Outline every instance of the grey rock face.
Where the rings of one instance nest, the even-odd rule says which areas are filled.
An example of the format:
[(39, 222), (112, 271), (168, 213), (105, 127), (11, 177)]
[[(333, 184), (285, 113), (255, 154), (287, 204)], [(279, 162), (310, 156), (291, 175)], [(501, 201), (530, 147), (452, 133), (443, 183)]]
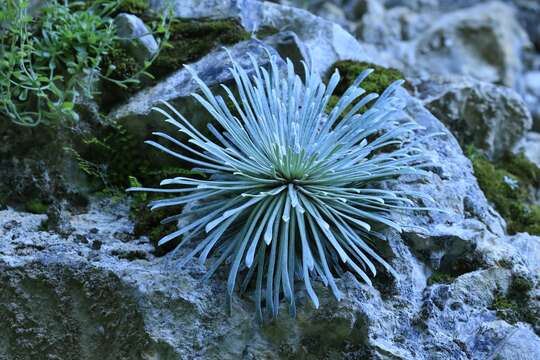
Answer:
[(519, 95), (511, 89), (465, 78), (452, 78), (448, 79), (440, 79), (424, 82), (418, 85), (419, 95), (429, 110), (449, 128), (462, 144), (472, 144), (478, 148), (486, 150), (488, 156), (495, 159), (500, 157), (507, 151), (511, 151), (532, 126), (532, 119), (527, 107)]
[(340, 21), (345, 19), (353, 21), (360, 17), (365, 10), (366, 4), (366, 0), (314, 0), (307, 2), (300, 0), (282, 0), (281, 3), (289, 6), (302, 7), (306, 8), (308, 11), (324, 18), (343, 25)]
[(540, 16), (540, 2), (537, 0), (513, 0), (512, 2), (517, 6), (518, 12), (518, 20), (522, 23), (528, 34), (531, 41), (535, 44), (536, 49), (540, 49), (540, 24), (538, 23), (538, 19)]
[[(49, 351), (65, 358), (88, 359), (119, 358), (165, 359), (310, 358), (485, 359), (500, 348), (527, 359), (539, 339), (528, 324), (520, 322), (514, 325), (498, 319), (491, 306), (497, 293), (508, 293), (515, 273), (536, 274), (540, 253), (526, 250), (540, 243), (540, 238), (527, 236), (508, 239), (504, 234), (502, 220), (490, 208), (475, 182), (469, 161), (463, 156), (457, 142), (441, 123), (424, 108), (421, 102), (403, 92), (398, 96), (409, 105), (400, 116), (413, 118), (426, 128), (415, 135), (416, 143), (435, 163), (429, 182), (418, 182), (414, 176), (406, 176), (391, 186), (397, 189), (414, 189), (431, 196), (437, 206), (446, 211), (414, 214), (396, 214), (406, 226), (405, 234), (387, 231), (387, 242), (379, 244), (381, 252), (389, 259), (400, 276), (395, 280), (383, 272), (375, 279), (373, 289), (358, 282), (348, 273), (338, 283), (345, 295), (341, 302), (334, 301), (329, 291), (316, 284), (322, 308), (314, 310), (299, 285), (298, 317), (292, 320), (283, 307), (277, 319), (262, 326), (254, 322), (251, 293), (234, 299), (232, 313), (228, 316), (221, 295), (225, 290), (225, 279), (219, 275), (205, 283), (200, 280), (205, 268), (193, 262), (181, 270), (168, 258), (154, 258), (147, 238), (132, 239), (126, 204), (94, 201), (87, 212), (69, 215), (65, 221), (75, 232), (63, 236), (38, 230), (45, 217), (6, 210), (0, 212), (0, 285), (3, 290), (0, 296), (0, 355), (9, 358), (26, 358)], [(432, 271), (445, 271), (458, 278), (450, 284), (426, 284)], [(442, 132), (440, 137), (424, 136)], [(496, 264), (508, 264), (505, 269)]]
[[(381, 49), (392, 52), (401, 60), (399, 55), (413, 45), (412, 40), (424, 34), (429, 27), (433, 24), (433, 14), (415, 12), (408, 7), (400, 6), (386, 8), (378, 0), (365, 0), (365, 12), (359, 21), (355, 31), (356, 36), (363, 41), (375, 44)], [(409, 55), (402, 55), (403, 56), (411, 57), (410, 53)]]
[(540, 71), (532, 71), (527, 73), (526, 73), (524, 77), (525, 81), (525, 93), (524, 98), (530, 110), (533, 117), (533, 131), (540, 131)]
[(380, 56), (375, 50), (374, 46), (369, 44), (361, 44), (351, 35), (340, 26), (332, 22), (312, 14), (305, 10), (269, 2), (258, 3), (254, 11), (250, 12), (249, 16), (256, 29), (263, 27), (271, 27), (280, 30), (293, 31), (304, 44), (309, 53), (309, 57), (313, 60), (312, 66), (320, 75), (324, 74), (333, 63), (339, 60), (352, 60), (365, 61), (384, 65), (388, 64), (388, 59)]
[(485, 331), (486, 336), (491, 337), (497, 336), (500, 340), (500, 345), (494, 352), (497, 359), (506, 360), (513, 360), (517, 359), (524, 360), (529, 360), (538, 359), (540, 356), (540, 342), (538, 337), (528, 328), (512, 328), (505, 324), (496, 323), (486, 328)]
[(114, 21), (116, 26), (118, 36), (123, 39), (122, 43), (135, 58), (141, 63), (152, 58), (158, 52), (158, 45), (154, 37), (141, 19), (134, 15), (122, 13), (115, 17)]
[[(391, 60), (386, 57), (381, 57), (372, 45), (359, 43), (355, 38), (339, 25), (333, 22), (315, 15), (305, 10), (275, 3), (250, 0), (229, 0), (225, 1), (206, 0), (202, 1), (179, 1), (173, 2), (175, 15), (182, 18), (238, 18), (246, 29), (253, 32), (265, 27), (275, 28), (281, 31), (293, 31), (304, 44), (309, 54), (310, 58), (314, 59), (312, 66), (322, 75), (336, 60), (352, 60), (365, 61), (385, 65)], [(160, 0), (152, 0), (149, 7), (155, 11), (163, 11), (165, 2)]]
[(266, 38), (263, 40), (265, 44), (269, 45), (276, 50), (282, 59), (290, 59), (294, 66), (296, 73), (300, 75), (301, 78), (304, 78), (305, 72), (302, 62), (309, 64), (313, 61), (310, 58), (309, 53), (305, 45), (294, 32), (288, 31), (284, 31)]
[[(254, 305), (251, 292), (235, 298), (229, 315), (223, 301), (226, 277), (220, 274), (206, 283), (201, 280), (206, 268), (192, 262), (180, 270), (174, 258), (156, 258), (147, 237), (135, 238), (127, 204), (92, 199), (90, 207), (77, 213), (50, 211), (48, 215), (30, 215), (9, 209), (0, 212), (0, 359), (33, 359), (47, 357), (66, 359), (328, 359), (538, 359), (540, 325), (536, 319), (540, 318), (540, 237), (521, 234), (506, 236), (504, 220), (491, 208), (477, 184), (469, 161), (463, 154), (457, 140), (429, 110), (446, 123), (488, 127), (489, 143), (484, 144), (495, 155), (512, 147), (531, 121), (514, 91), (471, 80), (452, 83), (425, 82), (418, 100), (401, 91), (398, 97), (407, 104), (406, 110), (395, 116), (410, 117), (426, 128), (412, 136), (421, 152), (430, 157), (433, 164), (428, 181), (420, 181), (414, 176), (402, 176), (397, 183), (382, 185), (399, 190), (416, 190), (434, 199), (425, 206), (435, 206), (444, 211), (394, 214), (406, 227), (402, 234), (387, 230), (387, 240), (376, 245), (400, 275), (395, 279), (381, 270), (370, 288), (347, 273), (337, 281), (345, 297), (338, 303), (320, 283), (314, 284), (322, 305), (315, 311), (299, 285), (297, 319), (291, 319), (284, 307), (276, 320), (262, 325), (254, 322)], [(374, 46), (360, 44), (341, 27), (305, 11), (270, 3), (204, 0), (200, 1), (175, 1), (177, 17), (238, 18), (252, 30), (266, 25), (289, 31), (261, 41), (254, 40), (238, 44), (229, 49), (236, 60), (249, 67), (247, 52), (264, 64), (268, 51), (276, 55), (292, 54), (296, 64), (302, 59), (310, 61), (322, 75), (335, 60), (354, 59), (384, 64), (392, 60), (377, 54)], [(498, 13), (474, 15), (463, 11), (444, 24), (453, 25), (449, 29), (437, 28), (458, 40), (458, 52), (448, 51), (454, 60), (464, 61), (466, 69), (482, 66), (479, 76), (495, 82), (511, 81), (519, 56), (511, 51), (498, 53), (497, 41), (522, 39), (518, 29), (510, 38), (508, 20), (501, 20)], [(148, 111), (161, 99), (170, 101), (197, 126), (202, 127), (210, 119), (188, 96), (198, 89), (186, 70), (181, 69), (162, 82), (134, 96), (128, 103), (114, 110), (111, 116), (124, 124), (142, 142), (152, 131), (164, 129), (164, 123)], [(388, 38), (411, 43), (393, 53), (404, 53), (416, 37), (429, 38), (433, 32), (424, 33), (416, 27), (418, 16), (403, 7), (383, 11), (391, 21), (403, 24), (399, 32), (373, 32), (373, 41), (384, 47)], [(226, 53), (220, 49), (191, 65), (208, 84), (213, 85), (231, 81)], [(503, 317), (495, 304), (498, 298), (514, 296), (516, 277), (524, 277), (531, 287), (518, 293), (527, 302), (518, 310), (534, 316)], [(476, 29), (477, 20), (487, 28), (489, 46), (461, 33), (461, 26)], [(57, 233), (43, 231), (43, 220), (59, 222)], [(436, 0), (404, 0), (419, 7), (431, 7)], [(482, 51), (493, 44), (498, 57), (494, 60)], [(438, 272), (451, 277), (442, 283), (435, 280)], [(12, 146), (6, 134), (0, 150)], [(430, 60), (425, 58), (424, 70), (429, 71)], [(43, 171), (50, 170), (51, 164), (43, 163)], [(467, 135), (479, 141), (472, 129)], [(151, 1), (157, 10), (162, 1)], [(444, 52), (429, 50), (442, 57)], [(443, 64), (434, 71), (443, 72)]]
[(480, 80), (504, 85), (518, 89), (522, 88), (520, 74), (523, 70), (521, 59), (522, 53), (529, 44), (527, 36), (515, 19), (513, 8), (498, 2), (494, 2), (449, 13), (441, 17), (427, 32), (417, 39), (414, 52), (415, 64), (420, 72), (424, 71), (431, 74), (450, 75), (465, 75)]
[(49, 203), (58, 198), (70, 198), (76, 203), (84, 203), (84, 194), (89, 190), (85, 177), (80, 173), (77, 162), (70, 154), (68, 149), (71, 145), (70, 139), (72, 134), (68, 128), (27, 128), (16, 125), (4, 118), (0, 122), (0, 174), (0, 208), (8, 204), (38, 201)]
[(323, 356), (327, 353), (362, 355), (364, 324), (359, 311), (348, 303), (337, 303), (325, 295), (322, 302), (328, 305), (327, 312), (316, 312), (301, 300), (305, 309), (296, 320), (290, 319), (283, 308), (280, 320), (263, 328), (254, 322), (250, 297), (235, 301), (231, 316), (227, 315), (220, 295), (225, 288), (221, 278), (206, 283), (200, 282), (201, 268), (192, 265), (182, 272), (149, 254), (151, 247), (144, 238), (128, 243), (122, 242), (113, 234), (130, 232), (126, 205), (98, 204), (87, 213), (70, 217), (78, 232), (67, 238), (36, 230), (44, 217), (7, 211), (0, 212), (2, 241), (0, 245), (0, 283), (3, 290), (0, 296), (0, 357), (8, 359), (33, 359), (43, 355), (68, 359), (199, 359), (276, 358), (291, 356)]
[(517, 147), (517, 151), (521, 151), (524, 152), (528, 159), (536, 164), (540, 167), (540, 133), (534, 132), (528, 132), (524, 138), (520, 142)]
[[(536, 0), (503, 0), (503, 2), (516, 9), (517, 20), (527, 32), (530, 39), (535, 45), (537, 49), (540, 48), (540, 28), (538, 25), (538, 17), (540, 13), (540, 2)], [(386, 6), (405, 6), (417, 11), (436, 11), (447, 12), (472, 6), (483, 3), (489, 2), (491, 0), (456, 0), (452, 1), (442, 0), (385, 0)]]

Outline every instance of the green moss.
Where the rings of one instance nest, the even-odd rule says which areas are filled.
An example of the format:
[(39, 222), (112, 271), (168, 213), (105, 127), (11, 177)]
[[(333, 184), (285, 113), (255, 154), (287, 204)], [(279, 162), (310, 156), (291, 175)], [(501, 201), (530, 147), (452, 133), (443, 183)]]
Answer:
[[(339, 71), (341, 78), (340, 82), (336, 88), (333, 95), (330, 98), (325, 111), (329, 114), (345, 91), (350, 87), (361, 72), (367, 69), (375, 70), (362, 82), (361, 86), (369, 93), (373, 92), (380, 94), (391, 84), (397, 80), (404, 79), (403, 74), (396, 69), (383, 67), (373, 64), (365, 62), (359, 62), (348, 60), (335, 62), (330, 68), (327, 74), (327, 82), (335, 70)], [(358, 113), (364, 113), (373, 102), (361, 108)], [(340, 118), (346, 114), (352, 107), (354, 103), (345, 109)], [(409, 86), (406, 82), (404, 86)]]
[(513, 301), (506, 297), (502, 295), (497, 295), (494, 299), (493, 303), (492, 304), (492, 308), (499, 311), (502, 310), (516, 310), (517, 306)]
[(500, 165), (508, 171), (513, 174), (518, 178), (525, 184), (531, 185), (535, 187), (540, 187), (540, 168), (535, 164), (529, 160), (527, 158), (523, 153), (517, 155), (510, 153), (506, 153), (500, 161)]
[[(183, 206), (170, 207), (159, 209), (152, 211), (148, 208), (148, 203), (152, 201), (169, 197), (175, 197), (175, 194), (159, 194), (134, 192), (130, 194), (132, 201), (130, 209), (130, 217), (134, 222), (134, 236), (140, 236), (145, 235), (149, 237), (150, 242), (154, 245), (156, 249), (154, 253), (157, 256), (161, 256), (173, 250), (181, 240), (181, 238), (173, 240), (162, 246), (158, 246), (159, 240), (165, 236), (177, 230), (176, 222), (164, 224), (160, 221), (169, 216), (179, 214), (182, 210)], [(204, 174), (180, 168), (166, 168), (157, 175), (162, 179), (167, 177), (184, 176), (193, 176), (200, 177)], [(129, 176), (130, 186), (137, 187), (143, 186), (141, 182), (133, 176)]]
[(518, 298), (520, 297), (527, 296), (529, 292), (532, 288), (533, 284), (530, 280), (523, 276), (518, 275), (514, 275), (512, 278), (512, 282), (510, 288), (510, 293), (514, 296)]
[(278, 29), (274, 27), (265, 25), (258, 29), (256, 33), (255, 34), (258, 39), (263, 39), (265, 38), (276, 34), (279, 33), (279, 29)]
[(250, 38), (250, 34), (235, 20), (201, 20), (193, 21), (176, 19), (171, 22), (170, 31), (169, 46), (164, 47), (152, 66), (150, 67), (149, 72), (157, 78), (165, 76), (172, 72), (181, 68), (183, 64), (191, 63), (201, 58), (219, 45), (231, 45)]
[[(494, 164), (489, 161), (484, 155), (471, 146), (466, 149), (466, 154), (472, 162), (475, 175), (481, 188), (489, 201), (493, 204), (496, 209), (507, 222), (507, 229), (510, 234), (521, 232), (526, 232), (536, 235), (540, 235), (540, 206), (531, 203), (529, 199), (528, 184), (535, 180), (534, 175), (536, 170), (526, 163), (521, 156), (517, 156), (507, 155), (502, 163)], [(533, 176), (530, 175), (532, 170)]]
[(530, 306), (530, 297), (529, 292), (532, 288), (532, 285), (531, 281), (523, 277), (514, 275), (509, 290), (507, 294), (497, 293), (489, 309), (495, 310), (498, 317), (512, 324), (520, 321), (527, 322), (534, 325), (538, 318), (539, 314), (536, 314), (536, 310)]
[(28, 212), (36, 214), (43, 214), (47, 213), (48, 209), (48, 205), (45, 203), (39, 200), (31, 200), (25, 204), (25, 210)]
[(448, 284), (452, 283), (455, 279), (455, 276), (452, 275), (447, 273), (436, 271), (428, 278), (427, 282), (429, 286), (438, 283), (444, 284)]
[(119, 42), (116, 42), (113, 47), (108, 53), (104, 60), (104, 64), (103, 68), (105, 72), (107, 69), (112, 68), (111, 72), (107, 75), (111, 78), (117, 80), (125, 80), (131, 78), (139, 71), (141, 67), (133, 56), (131, 56)]
[(118, 12), (116, 13), (125, 12), (140, 16), (144, 15), (144, 14), (148, 8), (149, 4), (148, 5), (148, 0), (123, 0), (118, 8), (116, 12)]
[(404, 79), (403, 74), (398, 70), (391, 68), (382, 67), (371, 63), (363, 62), (359, 62), (348, 60), (338, 61), (331, 66), (327, 76), (329, 78), (336, 69), (338, 70), (341, 76), (341, 80), (335, 91), (335, 95), (340, 96), (349, 88), (360, 73), (365, 70), (370, 68), (374, 70), (363, 82), (361, 86), (365, 89), (367, 93), (373, 92), (380, 94), (392, 83), (397, 80)]
[[(137, 61), (119, 42), (115, 42), (113, 46), (104, 58), (102, 69), (102, 73), (111, 79), (121, 81), (133, 78), (141, 69), (141, 65)], [(134, 93), (142, 88), (141, 83), (135, 83), (131, 84), (126, 88), (121, 87), (111, 81), (105, 81), (101, 90), (100, 103), (101, 109), (107, 112), (116, 104), (125, 101)]]
[(101, 165), (101, 172), (94, 177), (101, 185), (113, 189), (125, 189), (129, 184), (129, 176), (133, 174), (141, 174), (140, 179), (142, 181), (151, 180), (154, 184), (159, 180), (154, 176), (150, 178), (144, 175), (152, 169), (152, 163), (147, 153), (140, 154), (141, 141), (133, 135), (129, 133), (127, 129), (119, 124), (115, 124), (100, 128), (95, 130), (96, 137), (81, 139), (80, 143), (76, 144), (78, 152), (80, 158), (87, 162)]

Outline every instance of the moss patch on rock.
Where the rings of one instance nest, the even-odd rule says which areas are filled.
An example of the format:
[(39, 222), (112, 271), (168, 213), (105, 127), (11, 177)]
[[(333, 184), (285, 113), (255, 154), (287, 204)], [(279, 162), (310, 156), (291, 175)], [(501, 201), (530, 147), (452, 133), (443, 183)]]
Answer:
[(175, 19), (171, 22), (170, 31), (171, 35), (168, 41), (170, 45), (163, 48), (161, 52), (149, 70), (150, 73), (159, 79), (180, 68), (185, 64), (191, 63), (201, 58), (219, 45), (231, 45), (250, 38), (250, 34), (235, 20), (230, 19), (216, 20), (191, 20)]
[(540, 235), (540, 206), (531, 203), (528, 185), (539, 181), (530, 173), (538, 175), (535, 165), (526, 161), (522, 155), (507, 154), (502, 162), (494, 163), (490, 162), (485, 155), (470, 145), (466, 150), (466, 154), (472, 162), (476, 178), (486, 197), (506, 221), (508, 233), (513, 234), (520, 232), (528, 232), (529, 234)]
[[(141, 65), (137, 61), (118, 41), (105, 57), (103, 63), (103, 72), (109, 78), (114, 80), (123, 81), (133, 78), (141, 69)], [(141, 83), (134, 83), (124, 88), (111, 81), (104, 81), (102, 85), (100, 100), (100, 104), (101, 109), (107, 112), (117, 103), (127, 100), (130, 96), (143, 87)], [(111, 69), (109, 73), (106, 72)]]
[(453, 282), (455, 280), (455, 276), (451, 275), (451, 274), (438, 271), (436, 271), (428, 278), (427, 283), (428, 285), (439, 284), (449, 284)]
[[(381, 94), (393, 81), (404, 79), (404, 75), (399, 70), (391, 68), (387, 68), (366, 62), (360, 62), (349, 60), (335, 62), (327, 72), (326, 79), (328, 81), (336, 69), (340, 72), (341, 79), (333, 94), (330, 98), (326, 110), (328, 113), (332, 110), (346, 90), (350, 87), (361, 72), (367, 69), (375, 70), (363, 81), (361, 85), (366, 91), (366, 93), (374, 93)], [(359, 110), (360, 113), (365, 112), (370, 106), (369, 104)], [(345, 109), (344, 114), (353, 107), (352, 105)], [(408, 87), (407, 82), (404, 87)]]
[(280, 32), (280, 30), (274, 27), (266, 25), (263, 26), (257, 30), (255, 34), (258, 39), (263, 39), (276, 34)]
[(495, 311), (498, 317), (512, 324), (522, 321), (532, 324), (536, 328), (539, 315), (533, 307), (529, 306), (530, 300), (530, 295), (529, 293), (533, 286), (532, 282), (530, 280), (514, 274), (508, 292), (505, 294), (499, 291), (495, 296), (493, 301), (489, 308)]
[(120, 4), (115, 13), (130, 13), (136, 15), (140, 17), (144, 15), (149, 6), (149, 0), (123, 0)]
[(339, 61), (333, 64), (327, 74), (327, 78), (329, 78), (337, 68), (341, 76), (341, 80), (336, 89), (334, 95), (341, 96), (352, 84), (361, 72), (367, 69), (373, 69), (374, 71), (363, 81), (361, 85), (366, 91), (368, 93), (374, 92), (380, 94), (391, 84), (396, 80), (400, 80), (405, 78), (403, 74), (398, 70), (393, 68), (388, 68), (365, 62), (360, 62), (349, 60), (342, 61)]
[(536, 188), (540, 188), (540, 168), (535, 164), (529, 160), (527, 158), (523, 153), (516, 155), (507, 152), (499, 162), (501, 166), (511, 173), (518, 177), (523, 184), (532, 186)]
[(103, 66), (105, 70), (112, 66), (113, 69), (109, 75), (109, 77), (115, 80), (124, 80), (132, 78), (140, 69), (141, 67), (133, 56), (129, 54), (127, 50), (126, 50), (118, 41), (104, 59), (104, 66)]
[[(139, 82), (126, 83), (127, 88), (122, 87), (111, 81), (104, 81), (103, 86), (100, 105), (102, 110), (106, 113), (117, 104), (127, 100), (134, 93), (146, 87), (154, 85), (161, 79), (175, 71), (181, 69), (184, 64), (192, 63), (198, 60), (219, 46), (225, 46), (232, 45), (243, 40), (249, 39), (251, 35), (234, 19), (212, 20), (199, 20), (173, 19), (170, 24), (169, 31), (169, 37), (161, 49), (157, 57), (144, 73), (135, 79)], [(132, 79), (142, 70), (142, 65), (132, 56), (125, 49), (118, 41), (105, 57), (103, 62), (102, 71), (110, 79), (121, 81)], [(135, 5), (131, 3), (130, 12), (141, 16), (147, 24), (157, 21), (155, 17), (137, 14)], [(108, 72), (108, 68), (113, 70)]]
[(49, 206), (49, 205), (39, 200), (31, 200), (25, 204), (25, 210), (28, 212), (35, 214), (43, 214), (47, 213)]

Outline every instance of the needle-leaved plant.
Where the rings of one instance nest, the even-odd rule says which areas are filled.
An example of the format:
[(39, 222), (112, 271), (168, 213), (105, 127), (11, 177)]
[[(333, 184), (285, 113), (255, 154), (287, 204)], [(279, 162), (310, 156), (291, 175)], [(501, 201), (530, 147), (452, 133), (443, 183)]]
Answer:
[(419, 124), (396, 117), (405, 104), (394, 93), (402, 85), (400, 81), (394, 83), (381, 94), (366, 94), (360, 85), (371, 71), (364, 71), (345, 92), (330, 112), (326, 111), (328, 102), (340, 79), (337, 70), (326, 84), (306, 65), (304, 81), (296, 75), (290, 60), (280, 66), (273, 55), (268, 66), (260, 66), (252, 56), (250, 73), (232, 59), (231, 72), (235, 81), (236, 93), (223, 85), (227, 100), (217, 95), (187, 66), (202, 91), (192, 95), (208, 112), (213, 121), (208, 124), (209, 132), (203, 133), (166, 102), (162, 108), (154, 108), (189, 141), (182, 141), (160, 131), (152, 134), (170, 143), (168, 148), (155, 141), (146, 142), (168, 154), (194, 165), (195, 169), (208, 175), (205, 179), (179, 177), (163, 180), (158, 189), (138, 187), (128, 190), (170, 193), (179, 195), (151, 202), (149, 206), (153, 209), (196, 203), (190, 209), (164, 219), (164, 224), (189, 218), (189, 223), (161, 239), (160, 245), (181, 237), (180, 247), (190, 242), (195, 243), (179, 264), (184, 264), (197, 255), (202, 264), (214, 253), (206, 278), (228, 265), (227, 299), (229, 303), (237, 287), (243, 290), (253, 283), (258, 318), (262, 318), (262, 303), (266, 305), (270, 318), (277, 315), (280, 302), (284, 297), (294, 317), (297, 290), (301, 282), (315, 307), (320, 304), (311, 282), (321, 280), (339, 300), (342, 296), (335, 279), (345, 271), (350, 271), (370, 285), (378, 265), (395, 275), (394, 269), (375, 251), (376, 241), (384, 241), (384, 236), (376, 230), (382, 226), (402, 230), (392, 213), (421, 208), (414, 200), (425, 196), (414, 192), (388, 190), (376, 185), (382, 181), (395, 181), (401, 175), (425, 176), (426, 158), (410, 139)]

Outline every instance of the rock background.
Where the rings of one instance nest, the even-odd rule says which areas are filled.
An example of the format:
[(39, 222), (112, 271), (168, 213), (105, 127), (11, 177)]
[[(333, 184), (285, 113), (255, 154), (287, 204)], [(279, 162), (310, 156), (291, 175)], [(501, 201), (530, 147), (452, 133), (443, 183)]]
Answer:
[[(435, 163), (429, 183), (405, 177), (395, 186), (428, 193), (445, 212), (402, 215), (401, 222), (409, 225), (402, 234), (387, 231), (388, 241), (380, 247), (400, 275), (397, 279), (381, 272), (371, 288), (348, 275), (339, 280), (346, 297), (339, 303), (320, 285), (321, 308), (315, 311), (299, 290), (298, 318), (292, 320), (283, 308), (278, 319), (261, 326), (255, 322), (250, 294), (235, 299), (231, 315), (226, 313), (223, 294), (225, 283), (220, 275), (205, 283), (200, 280), (205, 269), (194, 262), (179, 272), (171, 256), (159, 257), (148, 236), (138, 236), (129, 208), (134, 199), (94, 193), (88, 179), (77, 170), (77, 161), (67, 157), (55, 138), (76, 146), (71, 133), (22, 132), (15, 136), (11, 127), (1, 128), (0, 189), (0, 228), (0, 359), (466, 359), (540, 359), (540, 237), (523, 233), (508, 235), (506, 224), (479, 187), (470, 161), (462, 153), (467, 144), (485, 150), (490, 159), (497, 160), (509, 151), (521, 151), (540, 166), (540, 1), (348, 0), (273, 3), (250, 0), (175, 1), (175, 16), (186, 19), (237, 19), (251, 35), (251, 39), (229, 46), (242, 62), (248, 50), (263, 62), (265, 50), (311, 63), (322, 76), (336, 60), (357, 60), (400, 69), (412, 87), (398, 95), (409, 104), (404, 114), (427, 128), (417, 134), (419, 144)], [(144, 147), (141, 141), (163, 125), (147, 113), (158, 98), (166, 97), (198, 125), (208, 120), (187, 96), (196, 89), (186, 71), (181, 68), (114, 107), (108, 116), (124, 126), (130, 137), (129, 153), (161, 164), (163, 156)], [(230, 81), (223, 50), (217, 47), (191, 65), (211, 84)], [(90, 105), (78, 131), (99, 136), (100, 125)], [(132, 50), (144, 58), (156, 50), (153, 40), (146, 36)], [(122, 15), (126, 31), (142, 32), (140, 19)], [(150, 1), (149, 13), (162, 11), (163, 1)], [(48, 206), (43, 212), (28, 203), (36, 198)], [(35, 149), (34, 137), (40, 138), (46, 148)], [(275, 34), (267, 38), (260, 33), (269, 27)]]

